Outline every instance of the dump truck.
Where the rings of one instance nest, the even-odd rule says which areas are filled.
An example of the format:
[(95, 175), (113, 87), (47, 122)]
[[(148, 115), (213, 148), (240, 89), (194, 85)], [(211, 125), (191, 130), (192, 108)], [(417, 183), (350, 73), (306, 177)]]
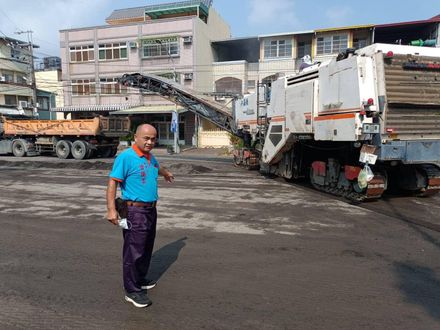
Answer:
[(32, 156), (48, 153), (54, 153), (60, 158), (65, 159), (71, 157), (79, 160), (89, 158), (93, 156), (106, 157), (113, 157), (117, 152), (120, 137), (125, 136), (129, 133), (130, 123), (128, 118), (114, 117), (97, 117), (90, 119), (62, 120), (10, 119), (3, 116), (0, 119), (0, 154), (12, 154), (17, 157)]
[(387, 189), (408, 191), (421, 196), (439, 193), (440, 186), (440, 48), (434, 48), (385, 44), (374, 44), (358, 50), (348, 49), (336, 58), (312, 65), (295, 74), (282, 77), (268, 85), (259, 85), (255, 93), (236, 100), (233, 113), (226, 113), (222, 104), (207, 100), (175, 83), (153, 75), (128, 74), (119, 79), (123, 84), (155, 92), (216, 124), (243, 139), (245, 147), (234, 151), (234, 163), (249, 168), (258, 168), (264, 174), (281, 176), (289, 180), (307, 178), (316, 189), (358, 201), (380, 198)]

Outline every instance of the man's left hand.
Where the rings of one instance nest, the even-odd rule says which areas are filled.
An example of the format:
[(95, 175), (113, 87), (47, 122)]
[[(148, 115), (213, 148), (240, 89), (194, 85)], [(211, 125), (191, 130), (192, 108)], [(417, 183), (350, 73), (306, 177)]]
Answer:
[(164, 170), (163, 176), (166, 181), (170, 183), (172, 183), (174, 181), (174, 177), (172, 173), (170, 171), (166, 170), (165, 172)]

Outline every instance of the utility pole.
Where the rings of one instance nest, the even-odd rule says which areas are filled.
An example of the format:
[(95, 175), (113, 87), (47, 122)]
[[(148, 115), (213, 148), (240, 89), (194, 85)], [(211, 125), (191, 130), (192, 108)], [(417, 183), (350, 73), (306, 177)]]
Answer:
[(26, 33), (27, 35), (28, 46), (29, 48), (31, 60), (30, 62), (31, 66), (31, 79), (32, 99), (33, 114), (35, 117), (38, 113), (37, 106), (37, 93), (35, 77), (34, 61), (33, 50), (33, 40), (32, 35), (33, 31), (32, 30), (29, 30), (25, 31), (16, 31), (15, 34), (19, 34), (20, 35)]

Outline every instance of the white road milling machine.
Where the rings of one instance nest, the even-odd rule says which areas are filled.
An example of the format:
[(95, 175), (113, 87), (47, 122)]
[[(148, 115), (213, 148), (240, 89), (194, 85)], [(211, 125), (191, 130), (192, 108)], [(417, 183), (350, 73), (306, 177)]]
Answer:
[(249, 168), (258, 167), (263, 173), (281, 176), (287, 179), (309, 178), (313, 186), (317, 189), (358, 201), (380, 198), (384, 191), (391, 188), (410, 192), (422, 196), (434, 194), (440, 191), (440, 48), (436, 48), (382, 44), (374, 44), (356, 51), (349, 49), (334, 59), (308, 67), (299, 73), (279, 78), (269, 86), (258, 86), (257, 92), (236, 100), (233, 113), (228, 112), (223, 105), (206, 99), (172, 81), (152, 75), (126, 74), (120, 79), (120, 83), (133, 87), (156, 92), (168, 99), (209, 120), (220, 127), (243, 139), (245, 147), (234, 151), (234, 163)]

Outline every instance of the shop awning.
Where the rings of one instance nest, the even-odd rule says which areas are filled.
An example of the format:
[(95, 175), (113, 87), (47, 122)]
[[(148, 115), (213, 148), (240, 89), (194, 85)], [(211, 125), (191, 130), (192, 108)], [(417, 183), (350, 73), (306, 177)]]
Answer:
[(142, 114), (152, 114), (171, 113), (177, 111), (178, 113), (182, 113), (187, 111), (187, 110), (181, 107), (174, 105), (145, 105), (143, 106), (133, 107), (129, 109), (120, 110), (111, 112), (112, 115), (119, 115)]
[(54, 112), (94, 112), (105, 111), (105, 112), (121, 110), (128, 109), (133, 107), (133, 105), (127, 104), (109, 104), (105, 105), (75, 105), (60, 107), (52, 108), (51, 111)]

